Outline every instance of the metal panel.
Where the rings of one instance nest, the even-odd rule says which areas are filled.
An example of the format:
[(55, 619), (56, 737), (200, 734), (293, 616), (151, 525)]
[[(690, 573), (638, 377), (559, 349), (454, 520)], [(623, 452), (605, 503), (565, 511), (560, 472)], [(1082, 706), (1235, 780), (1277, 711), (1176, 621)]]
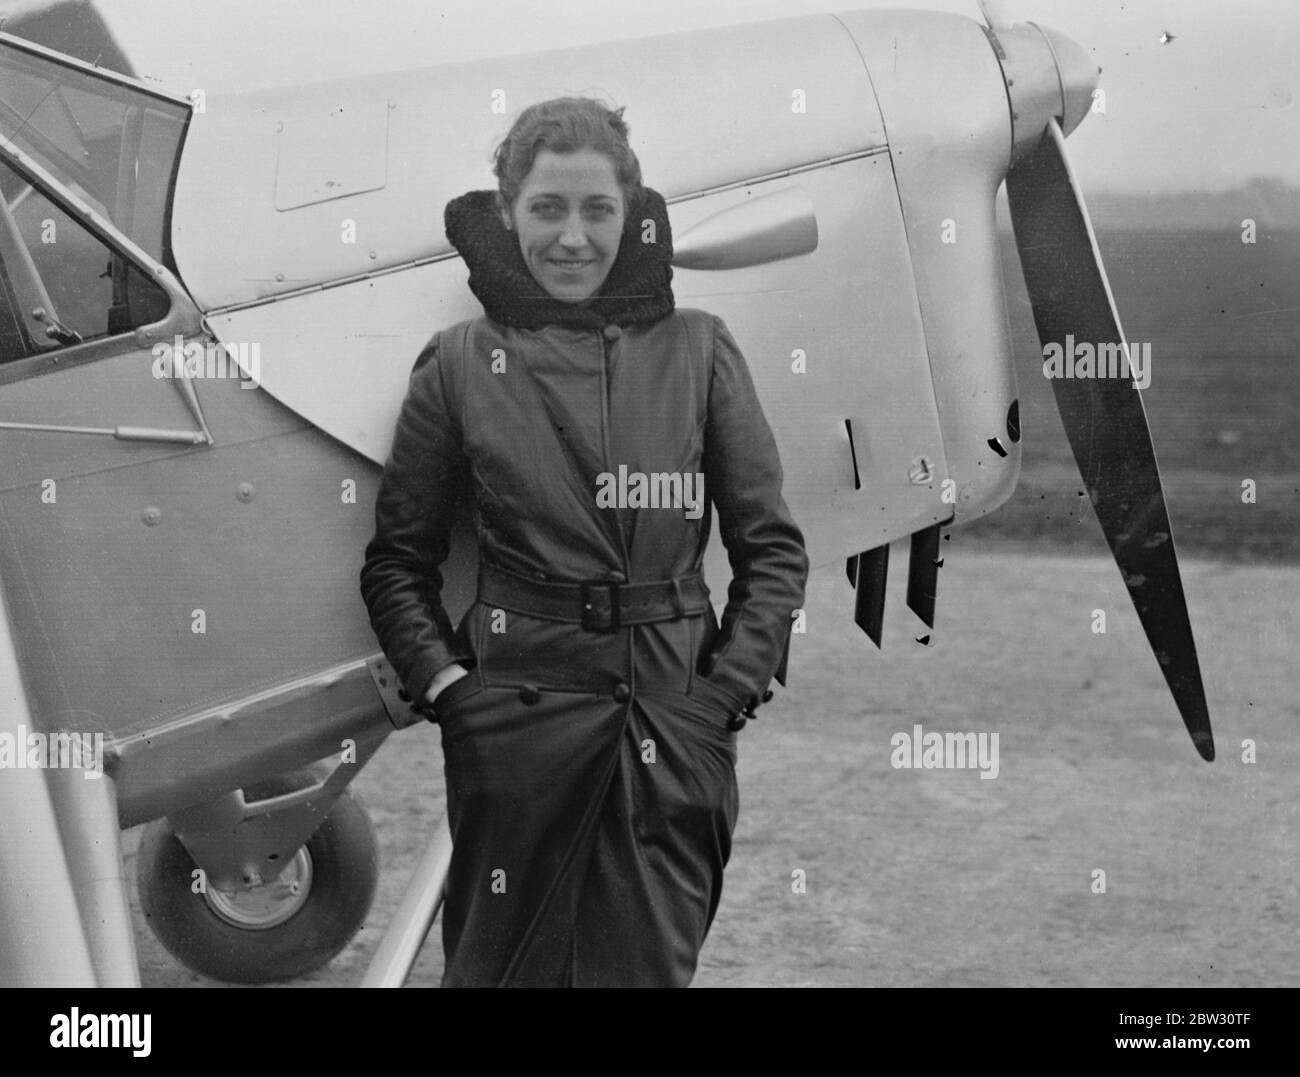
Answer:
[(903, 19), (889, 12), (858, 12), (841, 16), (863, 53), (884, 118), (911, 253), (950, 473), (956, 484), (954, 511), (958, 524), (994, 509), (1012, 494), (1019, 471), (1021, 447), (1010, 440), (1007, 419), (1017, 391), (1007, 326), (993, 200), (1010, 157), (1010, 113), (1001, 70), (988, 39), (978, 23), (960, 16), (916, 12)]
[[(59, 367), (0, 387), (0, 422), (80, 427), (109, 428), (121, 425), (186, 430), (197, 430), (195, 420), (173, 382), (153, 377), (151, 351), (134, 348), (132, 338), (119, 338), (126, 351), (70, 368)], [(42, 502), (40, 484), (45, 482), (187, 451), (174, 445), (122, 442), (97, 436), (55, 432), (38, 432), (0, 428), (0, 457), (5, 465), (0, 475), (0, 491), (36, 485), (27, 497), (10, 503), (14, 511), (25, 514), (60, 511), (59, 503)]]
[[(163, 719), (376, 650), (357, 582), (364, 546), (372, 531), (376, 469), (314, 430), (203, 449), (61, 480), (58, 506), (43, 506), (30, 486), (0, 495), (0, 573), (13, 602), (17, 638), (33, 711), (46, 726), (104, 731), (111, 739), (156, 726)], [(356, 501), (343, 500), (344, 483), (355, 482)]]
[[(627, 107), (634, 145), (648, 181), (670, 198), (883, 145), (883, 135), (862, 61), (843, 27), (829, 15), (651, 38), (211, 99), (191, 123), (173, 205), (173, 244), (182, 277), (204, 310), (221, 308), (448, 252), (441, 215), (446, 202), (467, 190), (494, 186), (490, 155), (516, 113), (536, 101), (577, 91), (597, 94)], [(388, 109), (388, 181), (382, 190), (276, 211), (276, 126), (317, 125), (324, 146), (331, 112)], [(331, 160), (340, 160), (358, 151), (340, 128)], [(355, 243), (344, 242), (343, 220), (356, 224)]]
[(278, 129), (275, 208), (281, 211), (379, 189), (387, 183), (388, 121), (390, 110), (386, 102), (369, 101), (356, 108), (322, 106), (316, 116), (310, 112), (282, 123)]
[[(882, 154), (805, 174), (686, 202), (672, 207), (674, 233), (731, 206), (758, 198), (769, 189), (799, 186), (815, 205), (819, 242), (813, 253), (765, 265), (726, 271), (675, 270), (674, 285), (679, 305), (700, 307), (723, 317), (744, 353), (781, 452), (787, 502), (803, 530), (814, 565), (835, 562), (946, 518), (952, 508), (941, 503), (944, 451), (907, 244), (887, 156)], [(712, 562), (710, 580), (728, 578), (720, 560)], [(914, 465), (922, 457), (930, 464), (922, 476)]]
[(288, 408), (379, 465), (386, 459), (397, 417), (417, 355), (435, 331), (483, 313), (468, 287), (466, 267), (458, 258), (208, 318), (211, 331), (224, 341), (257, 341), (260, 347), (262, 388)]

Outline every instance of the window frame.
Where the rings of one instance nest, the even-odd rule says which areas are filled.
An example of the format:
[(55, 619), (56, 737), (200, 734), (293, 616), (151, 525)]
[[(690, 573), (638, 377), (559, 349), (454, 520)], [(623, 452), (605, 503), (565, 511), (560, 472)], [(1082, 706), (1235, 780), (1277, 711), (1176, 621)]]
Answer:
[[(163, 319), (124, 332), (49, 350), (0, 364), (0, 386), (120, 354), (126, 349), (149, 349), (157, 342), (171, 340), (175, 335), (189, 336), (202, 331), (202, 314), (174, 272), (123, 232), (112, 220), (98, 211), (40, 163), (11, 141), (0, 141), (0, 158), (41, 194), (112, 251), (162, 288), (171, 305)], [(162, 251), (168, 258), (172, 198), (193, 107), (189, 100), (155, 89), (128, 77), (93, 66), (0, 31), (0, 48), (12, 48), (45, 61), (186, 109), (186, 116), (168, 179)]]
[(122, 333), (49, 350), (0, 365), (0, 386), (121, 353), (125, 340), (131, 348), (149, 349), (155, 342), (170, 340), (176, 335), (189, 336), (202, 330), (201, 313), (174, 273), (123, 233), (110, 221), (53, 176), (40, 164), (10, 143), (0, 145), (2, 160), (45, 197), (116, 254), (134, 264), (136, 269), (161, 287), (171, 301), (168, 313), (160, 320)]

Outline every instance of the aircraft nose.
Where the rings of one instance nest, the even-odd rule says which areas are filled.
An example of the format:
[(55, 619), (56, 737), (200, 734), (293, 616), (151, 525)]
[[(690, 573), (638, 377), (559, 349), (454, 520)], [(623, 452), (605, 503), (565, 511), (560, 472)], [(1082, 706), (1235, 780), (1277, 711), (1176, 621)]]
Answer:
[(1097, 65), (1081, 45), (1051, 28), (1035, 26), (1046, 40), (1052, 52), (1062, 91), (1062, 108), (1061, 113), (1063, 133), (1067, 135), (1076, 128), (1091, 108), (1094, 90), (1098, 87), (1100, 71)]
[(1075, 129), (1090, 110), (1100, 74), (1099, 68), (1083, 47), (1057, 31), (1029, 23), (988, 31), (1002, 67), (1012, 111), (1013, 164), (1035, 147), (1050, 118), (1058, 118), (1066, 136)]

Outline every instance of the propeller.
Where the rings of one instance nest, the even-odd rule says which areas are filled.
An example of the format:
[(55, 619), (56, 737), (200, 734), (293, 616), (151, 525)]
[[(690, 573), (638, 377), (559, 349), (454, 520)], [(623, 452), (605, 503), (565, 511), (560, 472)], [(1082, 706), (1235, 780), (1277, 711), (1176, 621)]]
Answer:
[(1085, 82), (1067, 79), (1067, 68), (1081, 70), (1078, 56), (1068, 56), (1063, 39), (1035, 27), (1047, 42), (1060, 79), (1056, 106), (1035, 139), (1025, 108), (1016, 115), (1015, 150), (1006, 185), (1015, 238), (1041, 345), (1073, 349), (1076, 341), (1091, 345), (1099, 357), (1106, 346), (1120, 349), (1124, 357), (1119, 376), (1052, 377), (1052, 387), (1064, 427), (1088, 494), (1146, 635), (1196, 749), (1207, 762), (1215, 753), (1206, 700), (1157, 462), (1139, 389), (1133, 381), (1127, 344), (1081, 192), (1066, 158), (1060, 116), (1069, 123), (1090, 91)]

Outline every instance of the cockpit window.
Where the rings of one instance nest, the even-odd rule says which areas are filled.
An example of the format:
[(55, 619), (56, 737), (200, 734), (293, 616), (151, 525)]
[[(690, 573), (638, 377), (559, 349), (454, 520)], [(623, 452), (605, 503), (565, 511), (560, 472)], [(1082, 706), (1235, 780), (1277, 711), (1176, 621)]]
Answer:
[(185, 105), (55, 61), (7, 42), (0, 44), (0, 140), (10, 141), (111, 220), (119, 230), (162, 263), (170, 265), (166, 220), (177, 153), (190, 112)]
[(5, 162), (0, 159), (0, 364), (120, 333), (164, 319), (171, 305), (168, 295), (152, 278), (114, 249), (105, 244)]

